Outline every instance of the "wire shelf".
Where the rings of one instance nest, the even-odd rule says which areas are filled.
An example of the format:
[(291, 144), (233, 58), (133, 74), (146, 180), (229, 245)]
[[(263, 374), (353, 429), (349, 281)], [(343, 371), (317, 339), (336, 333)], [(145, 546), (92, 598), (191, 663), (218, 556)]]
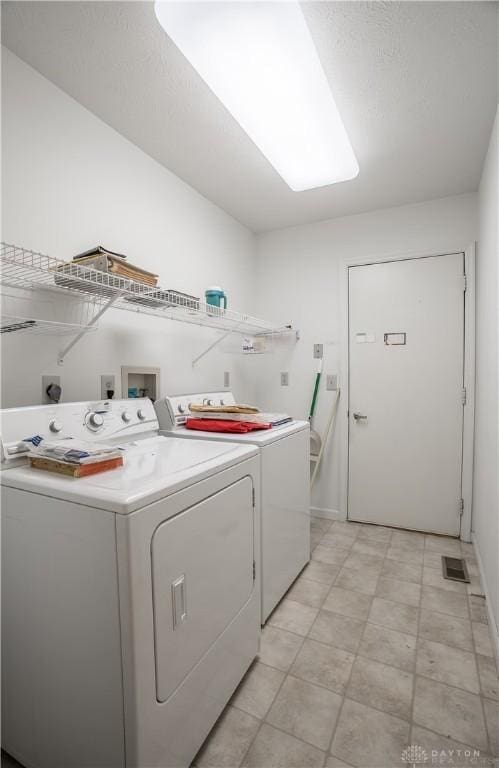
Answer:
[[(17, 333), (47, 333), (59, 335), (73, 335), (72, 339), (59, 354), (58, 361), (62, 365), (67, 354), (87, 332), (97, 328), (97, 322), (109, 308), (113, 308), (205, 327), (220, 331), (221, 335), (192, 360), (193, 366), (232, 333), (248, 336), (262, 336), (276, 338), (293, 334), (297, 340), (300, 334), (290, 326), (278, 327), (250, 315), (209, 305), (197, 298), (174, 290), (150, 286), (110, 272), (100, 271), (81, 263), (65, 261), (11, 244), (1, 243), (0, 262), (0, 283), (4, 300), (7, 288), (16, 294), (31, 294), (36, 291), (36, 297), (24, 298), (26, 310), (31, 312), (41, 296), (58, 296), (66, 301), (57, 301), (59, 312), (56, 319), (47, 319), (43, 300), (41, 304), (43, 310), (38, 316), (28, 317), (23, 310), (12, 311), (3, 299), (3, 323), (0, 329), (2, 334)], [(68, 315), (65, 322), (60, 322), (63, 309)], [(19, 297), (10, 297), (15, 303)], [(70, 319), (78, 322), (66, 322)]]
[(27, 289), (43, 289), (81, 297), (101, 307), (111, 305), (115, 308), (207, 327), (227, 332), (233, 332), (243, 335), (283, 335), (294, 332), (290, 326), (278, 327), (261, 319), (231, 310), (224, 310), (205, 303), (195, 297), (172, 290), (149, 286), (108, 272), (104, 272), (73, 262), (65, 262), (51, 256), (2, 242), (0, 260), (0, 282), (4, 285)]
[(88, 326), (72, 323), (60, 322), (6, 314), (2, 312), (0, 316), (0, 334), (26, 333), (33, 334), (46, 334), (60, 336), (68, 336), (97, 330), (97, 326)]

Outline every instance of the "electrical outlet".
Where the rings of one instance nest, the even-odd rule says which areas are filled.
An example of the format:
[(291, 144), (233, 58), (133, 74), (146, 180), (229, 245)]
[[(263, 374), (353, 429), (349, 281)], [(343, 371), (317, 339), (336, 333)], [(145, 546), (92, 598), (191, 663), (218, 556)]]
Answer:
[[(48, 375), (46, 376), (42, 376), (42, 404), (54, 404), (54, 402), (58, 402), (58, 400), (55, 400), (48, 395), (47, 390), (52, 384), (56, 387), (60, 387), (60, 375)], [(57, 394), (56, 390), (53, 394)]]
[(323, 357), (323, 344), (317, 343), (313, 345), (313, 357), (316, 359), (322, 359)]
[[(111, 374), (106, 375), (101, 375), (101, 392), (100, 396), (102, 400), (112, 399), (116, 393), (115, 376)], [(113, 391), (113, 395), (107, 394)]]
[(224, 385), (223, 383), (224, 388), (229, 388), (230, 386), (230, 373), (229, 371), (225, 371), (224, 374)]
[(281, 386), (288, 386), (289, 384), (289, 373), (287, 372), (281, 372), (280, 377), (281, 375)]
[(328, 374), (326, 377), (326, 390), (332, 391), (336, 391), (338, 388), (338, 379), (337, 375), (333, 374)]

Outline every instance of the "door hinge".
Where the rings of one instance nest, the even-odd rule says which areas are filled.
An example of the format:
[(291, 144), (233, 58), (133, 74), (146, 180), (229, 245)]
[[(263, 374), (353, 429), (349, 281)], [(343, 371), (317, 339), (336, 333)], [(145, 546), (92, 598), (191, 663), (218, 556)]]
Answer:
[(466, 387), (463, 387), (462, 392), (462, 404), (465, 405), (467, 404), (467, 391)]
[(252, 569), (253, 581), (255, 581), (256, 577), (256, 564), (254, 560), (253, 562)]
[(256, 498), (255, 489), (253, 486), (252, 491), (252, 503), (253, 509), (256, 505)]
[(463, 276), (463, 291), (466, 292), (467, 288), (467, 277), (465, 273)]
[(458, 509), (460, 518), (463, 515), (464, 511), (464, 500), (462, 497), (459, 501), (459, 509)]

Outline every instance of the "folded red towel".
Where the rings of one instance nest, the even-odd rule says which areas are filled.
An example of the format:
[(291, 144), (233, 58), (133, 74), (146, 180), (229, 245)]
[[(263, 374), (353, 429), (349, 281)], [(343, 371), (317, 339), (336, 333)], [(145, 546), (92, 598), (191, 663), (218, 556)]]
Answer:
[(269, 429), (272, 424), (266, 423), (235, 421), (211, 419), (187, 418), (185, 426), (189, 429), (204, 431), (222, 432), (231, 433), (246, 433), (255, 430)]

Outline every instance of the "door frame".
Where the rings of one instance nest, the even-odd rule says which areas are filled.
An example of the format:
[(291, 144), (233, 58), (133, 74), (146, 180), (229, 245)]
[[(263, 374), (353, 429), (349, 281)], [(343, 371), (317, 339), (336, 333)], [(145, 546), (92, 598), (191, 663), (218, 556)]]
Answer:
[(475, 378), (475, 257), (476, 243), (472, 242), (464, 248), (439, 249), (438, 251), (421, 251), (342, 259), (339, 268), (340, 292), (340, 353), (339, 357), (341, 388), (345, 394), (338, 412), (338, 418), (340, 430), (339, 445), (341, 516), (347, 520), (348, 508), (349, 447), (349, 271), (350, 267), (463, 253), (464, 257), (466, 281), (466, 290), (464, 294), (464, 368), (463, 385), (466, 390), (466, 402), (463, 412), (462, 489), (462, 497), (464, 502), (460, 538), (467, 542), (471, 542), (474, 444)]

